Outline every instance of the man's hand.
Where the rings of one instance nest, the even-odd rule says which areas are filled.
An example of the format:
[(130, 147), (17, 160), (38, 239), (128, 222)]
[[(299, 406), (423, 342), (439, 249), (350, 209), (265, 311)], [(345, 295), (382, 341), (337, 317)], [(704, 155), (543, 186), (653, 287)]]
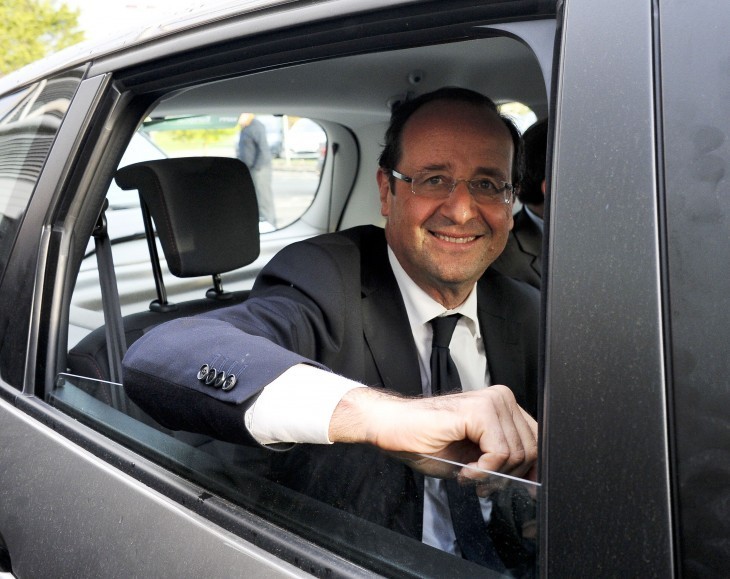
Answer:
[[(416, 456), (424, 454), (464, 464), (470, 467), (524, 477), (534, 477), (534, 466), (537, 456), (537, 423), (516, 403), (513, 393), (505, 386), (493, 386), (482, 390), (422, 399), (407, 399), (370, 388), (357, 388), (347, 393), (337, 406), (330, 422), (329, 437), (332, 442), (369, 443), (409, 461), (414, 468), (432, 476), (452, 476), (454, 472), (442, 463)], [(483, 476), (471, 468), (463, 468), (458, 476), (475, 479)]]

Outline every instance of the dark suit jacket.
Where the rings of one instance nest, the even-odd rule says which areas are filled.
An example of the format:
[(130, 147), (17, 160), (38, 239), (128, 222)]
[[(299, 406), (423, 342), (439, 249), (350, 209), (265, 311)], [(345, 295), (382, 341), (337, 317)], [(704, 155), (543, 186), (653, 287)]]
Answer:
[[(365, 226), (296, 243), (282, 250), (262, 271), (247, 302), (185, 320), (176, 320), (155, 328), (131, 346), (124, 360), (124, 384), (129, 396), (167, 428), (200, 432), (232, 442), (252, 442), (242, 425), (242, 404), (289, 367), (300, 362), (319, 363), (333, 371), (372, 386), (379, 386), (406, 395), (421, 396), (421, 385), (416, 346), (410, 332), (405, 307), (389, 264), (383, 229)], [(423, 497), (422, 477), (380, 451), (364, 445), (301, 445), (287, 453), (273, 453), (271, 478), (319, 499), (420, 540)], [(538, 294), (533, 288), (489, 270), (478, 284), (478, 311), (492, 382), (511, 386), (520, 404), (534, 415), (537, 403)], [(195, 377), (201, 365), (207, 363), (238, 376), (238, 384), (229, 392), (205, 386)]]
[(541, 282), (542, 252), (542, 233), (538, 227), (523, 208), (514, 216), (514, 226), (509, 236), (505, 249), (499, 257), (489, 268), (495, 270), (507, 276), (521, 280), (539, 289)]

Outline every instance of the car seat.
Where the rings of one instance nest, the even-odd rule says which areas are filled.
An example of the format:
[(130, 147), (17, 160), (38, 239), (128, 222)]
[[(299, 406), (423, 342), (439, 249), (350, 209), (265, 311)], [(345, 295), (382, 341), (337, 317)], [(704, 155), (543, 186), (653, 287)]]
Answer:
[[(220, 274), (251, 264), (258, 256), (260, 251), (258, 209), (253, 181), (246, 165), (237, 159), (221, 157), (195, 157), (153, 160), (134, 164), (119, 169), (115, 176), (116, 183), (124, 190), (136, 189), (139, 193), (158, 298), (150, 303), (150, 310), (132, 314), (120, 319), (125, 349), (149, 329), (171, 319), (192, 315), (245, 300), (249, 291), (224, 292)], [(111, 380), (113, 365), (119, 363), (123, 352), (115, 355), (108, 346), (110, 338), (109, 327), (102, 326), (93, 331), (68, 352), (67, 365), (70, 373), (106, 381)], [(155, 240), (155, 229), (170, 272), (177, 277), (213, 276), (213, 286), (204, 297), (176, 304), (167, 301)], [(113, 268), (113, 264), (104, 264), (99, 261), (100, 275), (103, 267)], [(101, 297), (105, 300), (114, 300), (116, 293)], [(119, 312), (118, 302), (112, 309)]]

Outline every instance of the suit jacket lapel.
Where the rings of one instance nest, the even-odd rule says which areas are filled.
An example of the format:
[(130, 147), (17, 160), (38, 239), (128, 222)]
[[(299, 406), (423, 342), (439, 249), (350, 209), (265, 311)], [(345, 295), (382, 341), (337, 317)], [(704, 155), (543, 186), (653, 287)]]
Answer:
[(488, 270), (478, 284), (478, 307), (480, 327), (484, 341), (488, 365), (492, 384), (504, 384), (512, 389), (519, 403), (524, 406), (526, 396), (527, 378), (522, 344), (520, 323), (513, 321), (516, 317), (510, 315), (511, 305), (501, 285), (490, 281), (499, 274)]
[(421, 396), (422, 390), (417, 351), (410, 328), (406, 310), (396, 281), (389, 264), (385, 238), (381, 229), (373, 228), (372, 236), (368, 235), (361, 245), (361, 268), (363, 327), (366, 340), (384, 387), (407, 396)]

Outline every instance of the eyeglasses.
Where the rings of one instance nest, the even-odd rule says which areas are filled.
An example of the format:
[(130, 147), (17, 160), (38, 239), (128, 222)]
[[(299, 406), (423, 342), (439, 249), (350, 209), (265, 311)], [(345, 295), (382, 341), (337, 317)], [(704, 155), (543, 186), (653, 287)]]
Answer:
[(416, 173), (411, 177), (402, 174), (395, 170), (391, 170), (390, 174), (396, 178), (410, 184), (413, 194), (421, 197), (435, 199), (444, 199), (448, 198), (460, 182), (464, 182), (473, 198), (480, 204), (512, 204), (517, 188), (510, 183), (502, 181), (496, 181), (487, 177), (481, 177), (473, 179), (460, 179), (456, 180), (449, 176), (432, 171), (421, 171)]

